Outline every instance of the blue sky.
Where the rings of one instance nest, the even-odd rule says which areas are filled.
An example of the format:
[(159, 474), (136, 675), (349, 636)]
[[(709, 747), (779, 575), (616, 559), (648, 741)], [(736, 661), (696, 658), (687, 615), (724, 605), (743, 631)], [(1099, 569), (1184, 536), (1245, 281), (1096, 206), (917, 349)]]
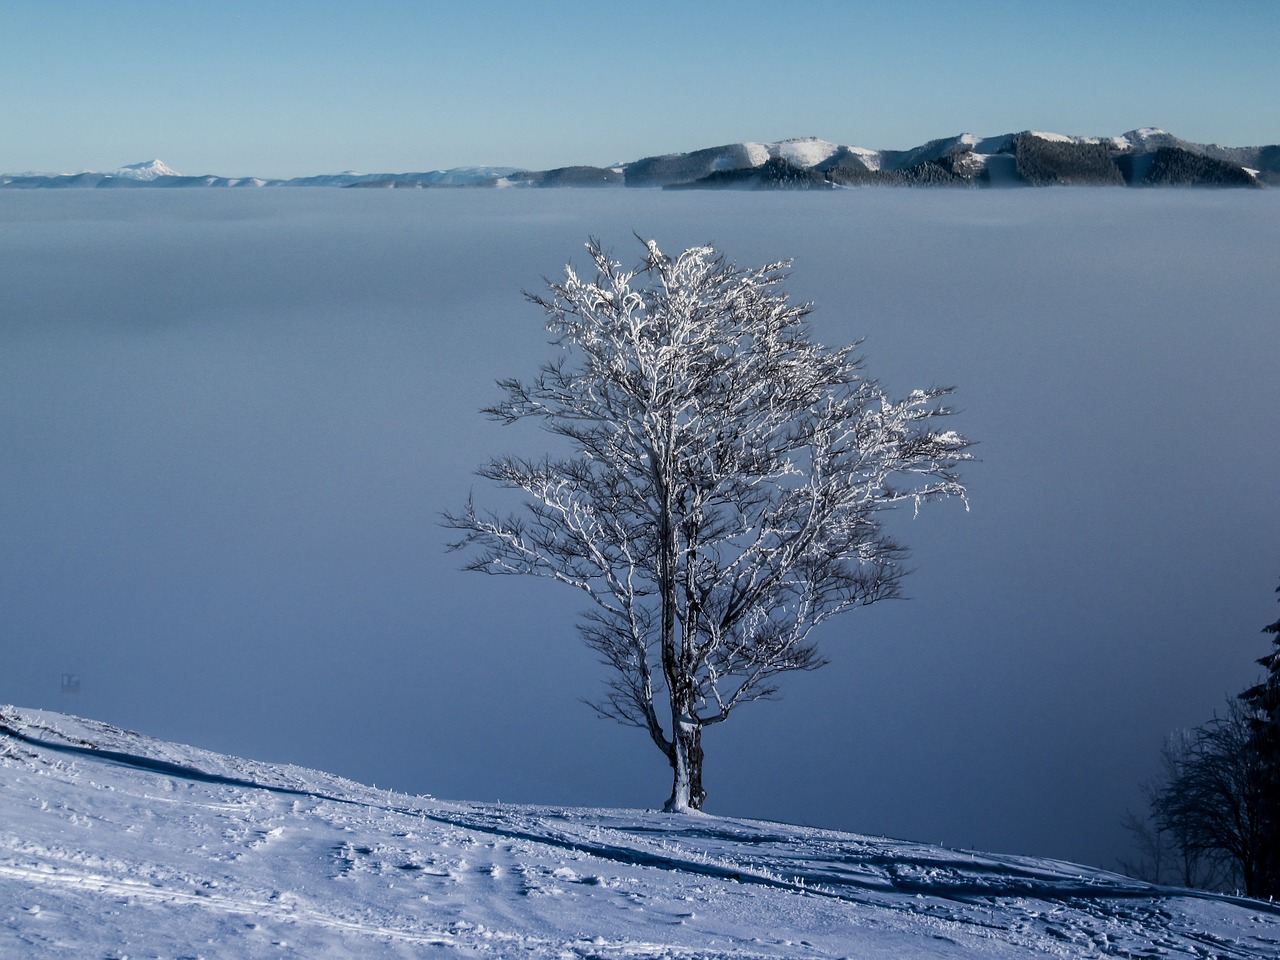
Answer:
[(541, 168), (577, 163), (604, 164), (727, 142), (811, 135), (863, 146), (901, 148), (964, 131), (992, 135), (1026, 128), (1108, 136), (1138, 126), (1160, 126), (1193, 141), (1245, 145), (1280, 142), (1280, 5), (1272, 0), (1042, 3), (1007, 0), (923, 0), (907, 5), (822, 0), (617, 4), (579, 2), (452, 4), (374, 0), (368, 4), (224, 1), (214, 5), (7, 0), (0, 9), (0, 171), (106, 169), (155, 157), (188, 174), (292, 176), (345, 170), (405, 172), (474, 164), (503, 164)]

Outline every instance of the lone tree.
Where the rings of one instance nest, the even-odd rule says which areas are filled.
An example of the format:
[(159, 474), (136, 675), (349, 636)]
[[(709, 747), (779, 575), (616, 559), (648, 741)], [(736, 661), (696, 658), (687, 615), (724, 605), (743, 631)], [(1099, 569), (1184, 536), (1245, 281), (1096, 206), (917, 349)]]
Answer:
[(479, 468), (480, 475), (526, 495), (525, 510), (506, 517), (477, 512), (472, 502), (444, 522), (465, 535), (451, 547), (475, 549), (467, 570), (546, 577), (580, 589), (593, 603), (578, 625), (581, 636), (613, 670), (606, 695), (590, 705), (601, 715), (646, 730), (675, 772), (667, 811), (702, 809), (702, 732), (742, 704), (774, 695), (781, 673), (823, 666), (813, 631), (833, 615), (899, 594), (905, 550), (880, 527), (881, 512), (902, 503), (965, 495), (956, 471), (970, 441), (936, 424), (952, 411), (941, 402), (950, 388), (918, 389), (901, 402), (889, 399), (848, 348), (833, 351), (811, 341), (806, 320), (811, 306), (792, 304), (780, 290), (788, 262), (740, 269), (710, 247), (696, 247), (669, 258), (650, 240), (641, 266), (627, 270), (592, 239), (587, 245), (596, 275), (585, 280), (567, 266), (563, 282), (548, 282), (549, 295), (525, 295), (544, 310), (559, 357), (541, 366), (535, 379), (499, 381), (507, 397), (484, 413), (505, 424), (532, 418), (567, 441), (572, 454), (564, 459), (498, 458)]

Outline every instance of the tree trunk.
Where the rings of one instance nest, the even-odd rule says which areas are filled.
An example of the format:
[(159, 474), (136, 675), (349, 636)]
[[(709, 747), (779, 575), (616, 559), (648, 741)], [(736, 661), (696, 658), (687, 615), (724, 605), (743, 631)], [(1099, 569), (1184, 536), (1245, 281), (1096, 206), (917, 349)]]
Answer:
[(706, 795), (702, 782), (703, 752), (701, 745), (702, 725), (677, 718), (674, 723), (674, 733), (672, 744), (671, 764), (673, 768), (673, 788), (671, 796), (664, 806), (665, 812), (685, 812), (702, 810)]

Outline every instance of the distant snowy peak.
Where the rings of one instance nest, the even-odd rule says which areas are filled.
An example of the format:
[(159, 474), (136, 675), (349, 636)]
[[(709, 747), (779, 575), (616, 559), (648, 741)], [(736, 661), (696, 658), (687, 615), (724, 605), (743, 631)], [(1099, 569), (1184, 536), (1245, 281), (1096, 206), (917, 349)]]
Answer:
[(840, 150), (840, 145), (816, 138), (800, 138), (785, 140), (768, 146), (770, 157), (782, 158), (799, 167), (815, 167), (829, 159)]
[(1183, 143), (1180, 139), (1161, 129), (1152, 127), (1143, 127), (1128, 132), (1119, 136), (1111, 138), (1111, 142), (1117, 149), (1138, 151), (1145, 150), (1153, 150), (1163, 146), (1174, 146)]
[(141, 181), (152, 181), (162, 177), (181, 177), (182, 175), (168, 166), (162, 161), (158, 159), (123, 166), (113, 173), (114, 176), (123, 177)]

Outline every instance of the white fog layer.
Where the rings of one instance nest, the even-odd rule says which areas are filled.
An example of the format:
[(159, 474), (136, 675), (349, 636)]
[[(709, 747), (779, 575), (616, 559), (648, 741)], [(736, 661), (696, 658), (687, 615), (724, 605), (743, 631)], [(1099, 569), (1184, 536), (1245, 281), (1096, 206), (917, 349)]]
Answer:
[(707, 811), (1113, 867), (1128, 852), (1119, 817), (1137, 808), (1166, 733), (1202, 722), (1253, 678), (1280, 568), (1276, 370), (1280, 194), (1082, 189), (990, 192), (853, 191), (827, 195), (555, 191), (8, 192), (0, 195), (0, 597), (6, 643), (0, 702), (72, 713), (218, 751), (318, 768), (401, 791), (480, 801), (655, 809), (670, 787), (666, 763), (643, 734), (598, 720), (580, 700), (598, 696), (605, 673), (573, 631), (581, 600), (554, 585), (463, 574), (439, 518), (467, 501), (502, 502), (472, 470), (496, 454), (541, 454), (554, 438), (489, 422), (477, 411), (498, 400), (497, 378), (526, 376), (551, 355), (540, 310), (523, 301), (598, 236), (626, 263), (643, 255), (632, 231), (672, 252), (708, 241), (744, 266), (792, 257), (791, 297), (815, 303), (813, 338), (836, 347), (863, 338), (868, 372), (898, 397), (917, 387), (955, 384), (956, 428), (979, 443), (964, 473), (970, 499), (892, 518), (892, 531), (913, 550), (903, 599), (855, 611), (820, 628), (829, 667), (786, 679), (780, 702), (754, 704), (705, 737)]

